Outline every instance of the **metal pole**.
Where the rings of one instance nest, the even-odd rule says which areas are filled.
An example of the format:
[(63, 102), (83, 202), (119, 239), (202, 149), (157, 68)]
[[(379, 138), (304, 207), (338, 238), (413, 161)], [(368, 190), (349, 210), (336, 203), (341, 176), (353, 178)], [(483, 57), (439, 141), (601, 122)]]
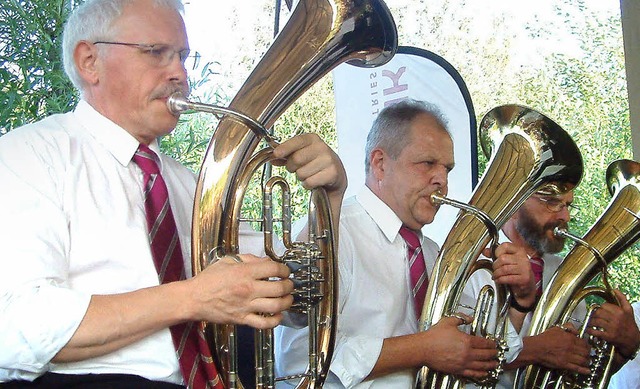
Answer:
[[(273, 36), (276, 37), (279, 31), (280, 14), (281, 4), (281, 0), (275, 0), (275, 8), (274, 27), (274, 31)], [(265, 165), (263, 170), (262, 181), (261, 183), (263, 187), (266, 182), (272, 175), (272, 170), (273, 168), (271, 163), (267, 162)], [(269, 131), (272, 136), (273, 134), (273, 128), (270, 128)]]
[(640, 17), (640, 4), (635, 0), (621, 0), (621, 15), (623, 34), (627, 80), (630, 122), (632, 137), (632, 148), (634, 160), (640, 160), (640, 109), (638, 105), (640, 102), (640, 80), (636, 77), (640, 68), (640, 51), (637, 46), (640, 42), (640, 27), (637, 23), (638, 17)]
[(281, 0), (275, 0), (275, 12), (274, 31), (274, 37), (278, 35), (279, 29), (280, 16), (281, 4)]

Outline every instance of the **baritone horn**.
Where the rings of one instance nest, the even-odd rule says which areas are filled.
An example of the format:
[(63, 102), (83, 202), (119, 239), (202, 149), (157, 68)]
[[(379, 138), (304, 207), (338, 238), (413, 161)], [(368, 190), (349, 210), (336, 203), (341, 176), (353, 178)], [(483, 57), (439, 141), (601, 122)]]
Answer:
[[(619, 304), (608, 282), (607, 266), (640, 238), (640, 163), (630, 160), (618, 160), (608, 166), (606, 174), (607, 187), (612, 197), (607, 208), (584, 236), (579, 238), (564, 230), (556, 230), (556, 235), (567, 237), (577, 243), (565, 257), (543, 293), (533, 315), (531, 324), (527, 336), (538, 335), (553, 326), (562, 326), (570, 320), (579, 303), (589, 296), (597, 296), (610, 303)], [(590, 367), (591, 372), (588, 376), (576, 375), (532, 365), (520, 372), (524, 378), (524, 388), (607, 388), (611, 373), (611, 365), (615, 351), (613, 346), (603, 341), (585, 334), (591, 314), (598, 305), (594, 304), (588, 307), (579, 332), (581, 337), (588, 337), (592, 348)], [(601, 273), (604, 287), (586, 285)]]
[[(194, 204), (192, 234), (192, 266), (194, 275), (225, 255), (237, 254), (239, 249), (239, 224), (241, 203), (251, 172), (272, 160), (272, 149), (277, 143), (267, 131), (284, 111), (310, 86), (340, 63), (345, 62), (358, 66), (372, 67), (384, 64), (393, 56), (397, 48), (397, 31), (390, 12), (382, 0), (299, 0), (287, 23), (234, 98), (223, 115), (210, 141), (199, 173)], [(300, 378), (299, 387), (322, 387), (332, 355), (337, 313), (337, 288), (335, 254), (337, 239), (333, 232), (337, 222), (331, 220), (326, 193), (320, 189), (311, 192), (309, 242), (292, 242), (288, 233), (290, 222), (287, 218), (287, 207), (283, 205), (283, 242), (287, 247), (284, 255), (278, 255), (271, 248), (271, 231), (265, 231), (265, 251), (273, 260), (285, 262), (302, 288), (293, 294), (304, 303), (297, 311), (306, 312), (311, 335), (309, 369)], [(237, 339), (235, 326), (203, 323), (206, 335), (226, 388), (243, 388), (238, 376)], [(257, 331), (255, 376), (257, 388), (272, 388), (278, 378), (274, 377), (273, 332)], [(173, 96), (167, 104), (176, 115), (188, 111), (221, 112), (218, 107), (190, 102), (180, 96)], [(288, 196), (287, 182), (273, 177), (266, 186), (283, 188), (283, 200)], [(264, 205), (262, 224), (265, 229), (275, 221), (268, 205)], [(271, 146), (253, 153), (262, 139)], [(265, 204), (270, 203), (270, 193), (265, 193)]]
[[(441, 319), (448, 316), (455, 316), (461, 309), (460, 299), (468, 279), (477, 270), (491, 271), (493, 261), (478, 259), (483, 249), (493, 240), (492, 247), (497, 245), (497, 232), (501, 227), (531, 194), (547, 182), (558, 181), (579, 182), (582, 174), (582, 160), (579, 150), (569, 135), (556, 123), (542, 114), (530, 108), (517, 105), (503, 105), (493, 109), (484, 116), (479, 127), (481, 145), (485, 154), (491, 157), (484, 174), (474, 191), (467, 205), (445, 198), (438, 193), (432, 194), (432, 201), (437, 204), (446, 203), (462, 208), (442, 246), (432, 273), (420, 321), (420, 330), (427, 330)], [(499, 366), (484, 379), (475, 383), (483, 387), (494, 387), (502, 371), (507, 350), (505, 337), (509, 299), (509, 291), (503, 287), (497, 290), (487, 285), (481, 293), (476, 304), (471, 330), (472, 334), (486, 337), (496, 341), (499, 354)], [(423, 367), (418, 374), (417, 388), (464, 388), (465, 379)], [(498, 314), (491, 314), (495, 303)], [(494, 323), (489, 324), (491, 316), (495, 317)]]

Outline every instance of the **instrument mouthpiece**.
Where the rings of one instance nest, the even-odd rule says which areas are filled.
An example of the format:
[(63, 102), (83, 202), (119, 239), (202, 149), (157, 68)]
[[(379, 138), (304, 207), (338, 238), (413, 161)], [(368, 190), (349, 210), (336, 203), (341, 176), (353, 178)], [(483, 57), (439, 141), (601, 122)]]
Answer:
[(435, 190), (435, 191), (431, 193), (430, 198), (432, 205), (437, 206), (442, 205), (445, 201), (444, 202), (445, 197), (442, 194), (440, 190)]
[(570, 236), (567, 230), (563, 228), (556, 226), (553, 231), (554, 236), (560, 238), (565, 238), (570, 237)]
[(173, 93), (167, 100), (167, 106), (169, 110), (173, 115), (178, 116), (191, 108), (190, 103), (182, 93), (178, 91)]

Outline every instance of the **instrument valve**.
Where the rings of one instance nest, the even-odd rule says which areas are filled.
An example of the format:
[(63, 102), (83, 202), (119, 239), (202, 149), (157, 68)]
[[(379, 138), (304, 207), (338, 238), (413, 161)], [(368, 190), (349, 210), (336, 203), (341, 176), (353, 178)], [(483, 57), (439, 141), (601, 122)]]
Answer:
[(323, 298), (322, 285), (326, 280), (318, 265), (324, 258), (317, 244), (309, 243), (295, 242), (292, 249), (288, 250), (283, 257), (283, 262), (289, 267), (291, 274), (290, 278), (294, 284), (294, 290), (292, 294), (294, 298), (294, 302), (290, 310), (294, 312), (303, 313), (307, 313), (310, 307), (318, 305)]

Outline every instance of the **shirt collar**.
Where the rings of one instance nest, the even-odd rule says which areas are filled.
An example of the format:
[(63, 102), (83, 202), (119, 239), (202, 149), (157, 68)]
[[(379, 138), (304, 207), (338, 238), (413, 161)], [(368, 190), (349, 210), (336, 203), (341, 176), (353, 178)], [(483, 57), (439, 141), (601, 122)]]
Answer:
[[(140, 143), (128, 132), (95, 110), (89, 103), (84, 100), (80, 100), (74, 112), (79, 122), (87, 131), (92, 136), (108, 150), (121, 165), (127, 166), (131, 161)], [(156, 139), (148, 146), (160, 157), (159, 145)]]
[[(402, 225), (402, 221), (398, 217), (392, 209), (377, 196), (365, 185), (359, 191), (356, 195), (357, 200), (377, 225), (389, 241), (393, 242), (396, 238)], [(420, 231), (418, 236), (422, 244), (423, 236)]]

